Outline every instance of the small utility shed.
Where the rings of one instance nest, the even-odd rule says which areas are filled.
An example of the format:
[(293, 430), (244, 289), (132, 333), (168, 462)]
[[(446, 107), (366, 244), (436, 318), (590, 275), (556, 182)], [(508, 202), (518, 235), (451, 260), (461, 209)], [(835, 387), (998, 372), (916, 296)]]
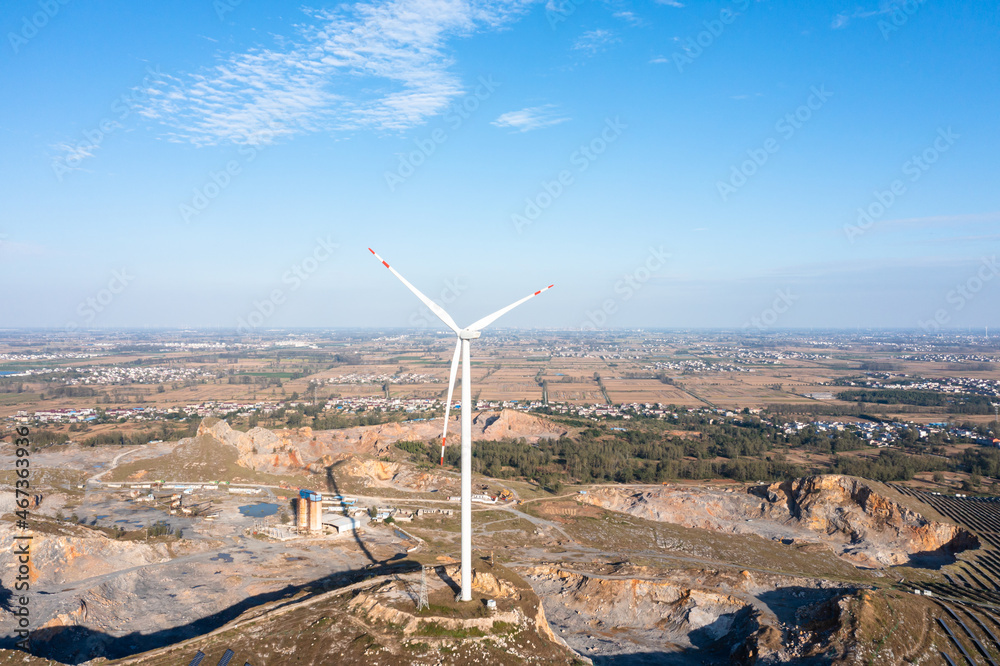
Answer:
[(339, 514), (326, 514), (323, 518), (323, 525), (334, 530), (339, 534), (356, 530), (368, 521), (360, 517), (346, 516)]

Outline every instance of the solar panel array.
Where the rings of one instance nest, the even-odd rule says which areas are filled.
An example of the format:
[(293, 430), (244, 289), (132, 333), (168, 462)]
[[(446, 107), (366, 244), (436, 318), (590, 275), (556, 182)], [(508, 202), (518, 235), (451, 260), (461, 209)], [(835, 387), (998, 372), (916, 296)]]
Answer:
[[(227, 666), (235, 655), (234, 651), (230, 649), (227, 649), (218, 662), (216, 666)], [(205, 657), (205, 653), (199, 650), (189, 664), (189, 666), (199, 666)], [(244, 666), (252, 666), (251, 662), (246, 661)]]
[(895, 490), (930, 506), (943, 515), (976, 535), (981, 543), (979, 548), (970, 549), (942, 568), (942, 575), (946, 582), (906, 582), (901, 586), (918, 594), (933, 595), (933, 600), (946, 614), (935, 618), (946, 635), (951, 649), (957, 650), (956, 658), (942, 651), (938, 652), (949, 666), (958, 666), (958, 662), (972, 666), (997, 666), (1000, 661), (1000, 541), (1000, 498), (960, 497), (931, 493), (896, 484), (887, 484)]

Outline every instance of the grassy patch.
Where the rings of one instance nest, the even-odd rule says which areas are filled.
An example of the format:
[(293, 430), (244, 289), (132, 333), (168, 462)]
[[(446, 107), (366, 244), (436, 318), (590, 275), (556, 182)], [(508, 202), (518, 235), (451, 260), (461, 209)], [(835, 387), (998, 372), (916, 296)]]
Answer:
[[(238, 464), (238, 453), (236, 448), (219, 442), (210, 435), (202, 435), (179, 445), (166, 455), (153, 459), (127, 462), (117, 467), (105, 477), (104, 481), (127, 481), (134, 475), (145, 482), (160, 480), (179, 480), (197, 482), (225, 481), (277, 485), (283, 481), (290, 481), (289, 477), (253, 471)], [(302, 477), (296, 477), (292, 484), (301, 485)]]
[(492, 634), (498, 635), (514, 633), (518, 629), (518, 625), (502, 621), (495, 621), (492, 626)]
[(647, 520), (616, 512), (604, 511), (600, 517), (580, 516), (563, 518), (563, 528), (578, 541), (603, 550), (610, 554), (626, 554), (638, 550), (654, 552), (666, 557), (694, 558), (734, 566), (772, 572), (872, 584), (870, 575), (837, 557), (832, 551), (816, 544), (786, 545), (754, 535), (735, 535)]
[(428, 607), (421, 610), (419, 614), (425, 616), (440, 616), (445, 615), (452, 616), (458, 614), (459, 611), (455, 608), (438, 604), (428, 604)]
[(463, 638), (482, 637), (487, 634), (477, 628), (449, 629), (435, 622), (421, 622), (416, 632), (418, 634), (431, 637), (442, 637), (462, 639)]

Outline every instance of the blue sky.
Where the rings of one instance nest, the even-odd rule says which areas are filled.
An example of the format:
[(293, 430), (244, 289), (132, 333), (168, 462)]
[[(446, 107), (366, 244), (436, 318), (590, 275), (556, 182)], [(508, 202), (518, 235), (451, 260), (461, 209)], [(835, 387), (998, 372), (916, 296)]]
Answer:
[(999, 236), (996, 109), (1000, 100), (999, 9), (956, 2), (637, 2), (592, 0), (506, 3), (439, 0), (275, 6), (238, 0), (157, 5), (15, 0), (0, 8), (0, 88), (6, 92), (0, 110), (0, 268), (3, 326), (425, 326), (418, 302), (371, 258), (369, 245), (464, 324), (553, 281), (557, 288), (500, 320), (503, 325), (558, 327), (937, 327), (996, 326), (1000, 292), (996, 255)]

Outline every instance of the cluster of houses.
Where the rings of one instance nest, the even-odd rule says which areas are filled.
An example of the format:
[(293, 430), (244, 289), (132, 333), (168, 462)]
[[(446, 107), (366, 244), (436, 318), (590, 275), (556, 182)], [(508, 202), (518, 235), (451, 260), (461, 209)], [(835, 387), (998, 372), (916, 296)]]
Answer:
[[(376, 508), (375, 515), (371, 517), (371, 521), (375, 523), (384, 522), (390, 518), (395, 522), (411, 522), (416, 519), (433, 515), (440, 515), (448, 517), (454, 515), (454, 509), (436, 508), (421, 508), (414, 510), (408, 510), (395, 507)], [(370, 515), (367, 510), (358, 509), (352, 515), (359, 516), (366, 515)]]
[(928, 379), (893, 373), (871, 373), (869, 377), (863, 380), (845, 382), (846, 385), (870, 388), (887, 389), (924, 390), (947, 393), (955, 393), (991, 396), (1000, 396), (1000, 380), (981, 378), (957, 377), (949, 377), (937, 379)]
[(918, 354), (904, 355), (896, 357), (900, 360), (920, 362), (939, 362), (955, 363), (972, 362), (991, 363), (998, 362), (997, 358), (980, 354), (937, 353), (928, 353), (924, 354)]
[(144, 366), (85, 366), (71, 369), (80, 376), (67, 377), (65, 384), (70, 385), (101, 385), (124, 384), (154, 384), (216, 378), (216, 374), (207, 372), (196, 368), (178, 367)]
[(281, 404), (272, 402), (264, 401), (249, 403), (241, 403), (230, 401), (205, 401), (200, 403), (186, 405), (184, 408), (169, 410), (175, 412), (179, 411), (188, 416), (199, 416), (203, 417), (210, 416), (221, 417), (235, 412), (268, 414), (280, 408)]
[(325, 403), (325, 409), (338, 411), (342, 413), (353, 414), (374, 410), (389, 411), (401, 411), (409, 413), (428, 411), (436, 408), (443, 407), (443, 402), (437, 399), (417, 398), (387, 398), (379, 396), (370, 396), (366, 397), (350, 397), (330, 399)]
[(325, 381), (329, 384), (383, 384), (387, 382), (394, 384), (409, 384), (436, 383), (442, 381), (434, 375), (414, 373), (399, 373), (395, 374), (381, 373), (364, 373), (354, 372), (343, 375), (333, 376)]
[(206, 401), (198, 404), (190, 404), (183, 407), (160, 408), (151, 406), (119, 407), (100, 410), (93, 408), (71, 408), (38, 410), (32, 413), (22, 410), (9, 419), (19, 423), (52, 424), (66, 424), (90, 422), (100, 419), (102, 412), (105, 418), (116, 421), (153, 421), (182, 415), (206, 417), (211, 416), (221, 417), (234, 412), (260, 413), (267, 414), (279, 408), (277, 403), (264, 402), (246, 403)]
[[(631, 353), (614, 350), (589, 350), (567, 349), (552, 351), (551, 356), (556, 357), (585, 358), (594, 358), (607, 361), (628, 360), (637, 360), (645, 357), (637, 353)], [(544, 350), (539, 349), (538, 352), (543, 354)]]
[(689, 373), (714, 372), (754, 372), (754, 369), (728, 364), (721, 364), (709, 362), (699, 359), (684, 359), (686, 360), (668, 361), (657, 361), (651, 364), (643, 366), (643, 369), (656, 372), (669, 370), (673, 371)]
[[(634, 418), (677, 419), (679, 412), (708, 414), (711, 423), (752, 418), (745, 414), (718, 408), (672, 408), (661, 403), (588, 404), (584, 405), (536, 400), (512, 401), (477, 400), (474, 407), (478, 410), (512, 409), (525, 412), (540, 411), (595, 420), (629, 420)], [(851, 430), (874, 446), (887, 446), (898, 440), (901, 430), (917, 425), (921, 439), (943, 430), (951, 437), (993, 445), (995, 440), (982, 438), (973, 432), (941, 424), (920, 425), (910, 423), (853, 421), (845, 422), (825, 420), (810, 422), (773, 423), (764, 419), (767, 424), (783, 428), (787, 435), (813, 425), (820, 432)], [(263, 402), (245, 403), (218, 401), (207, 401), (178, 408), (132, 407), (101, 410), (105, 416), (113, 420), (150, 421), (182, 414), (189, 416), (225, 416), (235, 412), (268, 414), (280, 408), (308, 404), (303, 402)], [(429, 398), (391, 398), (370, 396), (329, 399), (323, 408), (345, 414), (356, 414), (374, 411), (403, 412), (417, 416), (444, 407), (441, 400)], [(995, 380), (956, 378), (913, 383), (898, 384), (872, 379), (866, 384), (856, 384), (875, 388), (925, 388), (929, 390), (984, 394), (1000, 396), (1000, 383)], [(10, 420), (22, 423), (52, 424), (90, 422), (99, 418), (100, 411), (92, 408), (69, 409), (40, 410), (31, 414), (21, 410)], [(750, 409), (750, 415), (757, 415), (760, 410)]]
[[(12, 420), (19, 423), (32, 423), (41, 424), (48, 423), (57, 424), (90, 422), (98, 419), (100, 415), (99, 410), (92, 408), (66, 408), (64, 409), (55, 409), (39, 410), (30, 414), (23, 410), (16, 412)], [(156, 420), (165, 415), (168, 410), (162, 410), (149, 407), (133, 407), (131, 408), (111, 408), (102, 410), (105, 416), (113, 420), (148, 421)]]
[(104, 354), (81, 353), (77, 352), (57, 353), (17, 353), (10, 352), (6, 353), (0, 353), (0, 361), (9, 362), (29, 362), (53, 360), (74, 359), (86, 359), (104, 355)]
[(872, 446), (883, 447), (895, 444), (903, 431), (916, 427), (919, 439), (925, 439), (935, 433), (945, 433), (951, 437), (960, 441), (969, 441), (988, 446), (996, 446), (998, 441), (988, 437), (983, 437), (974, 431), (959, 427), (949, 427), (946, 423), (918, 424), (907, 422), (873, 422), (861, 421), (857, 422), (823, 421), (802, 422), (794, 421), (784, 425), (783, 431), (787, 436), (810, 427), (821, 433), (832, 433), (836, 431), (852, 431), (856, 435), (864, 439)]
[(216, 379), (216, 374), (193, 368), (170, 367), (88, 366), (62, 367), (56, 368), (40, 367), (2, 373), (6, 377), (24, 377), (39, 376), (57, 373), (73, 373), (66, 377), (63, 383), (69, 386), (88, 385), (156, 384), (160, 383)]
[(781, 365), (786, 360), (804, 360), (813, 361), (830, 359), (830, 355), (793, 351), (776, 351), (739, 348), (732, 350), (723, 350), (706, 348), (704, 353), (721, 358), (731, 358), (744, 362), (760, 365)]
[(40, 367), (42, 368), (32, 368), (16, 371), (4, 372), (1, 376), (8, 377), (24, 377), (39, 376), (59, 372), (60, 370), (53, 368)]

